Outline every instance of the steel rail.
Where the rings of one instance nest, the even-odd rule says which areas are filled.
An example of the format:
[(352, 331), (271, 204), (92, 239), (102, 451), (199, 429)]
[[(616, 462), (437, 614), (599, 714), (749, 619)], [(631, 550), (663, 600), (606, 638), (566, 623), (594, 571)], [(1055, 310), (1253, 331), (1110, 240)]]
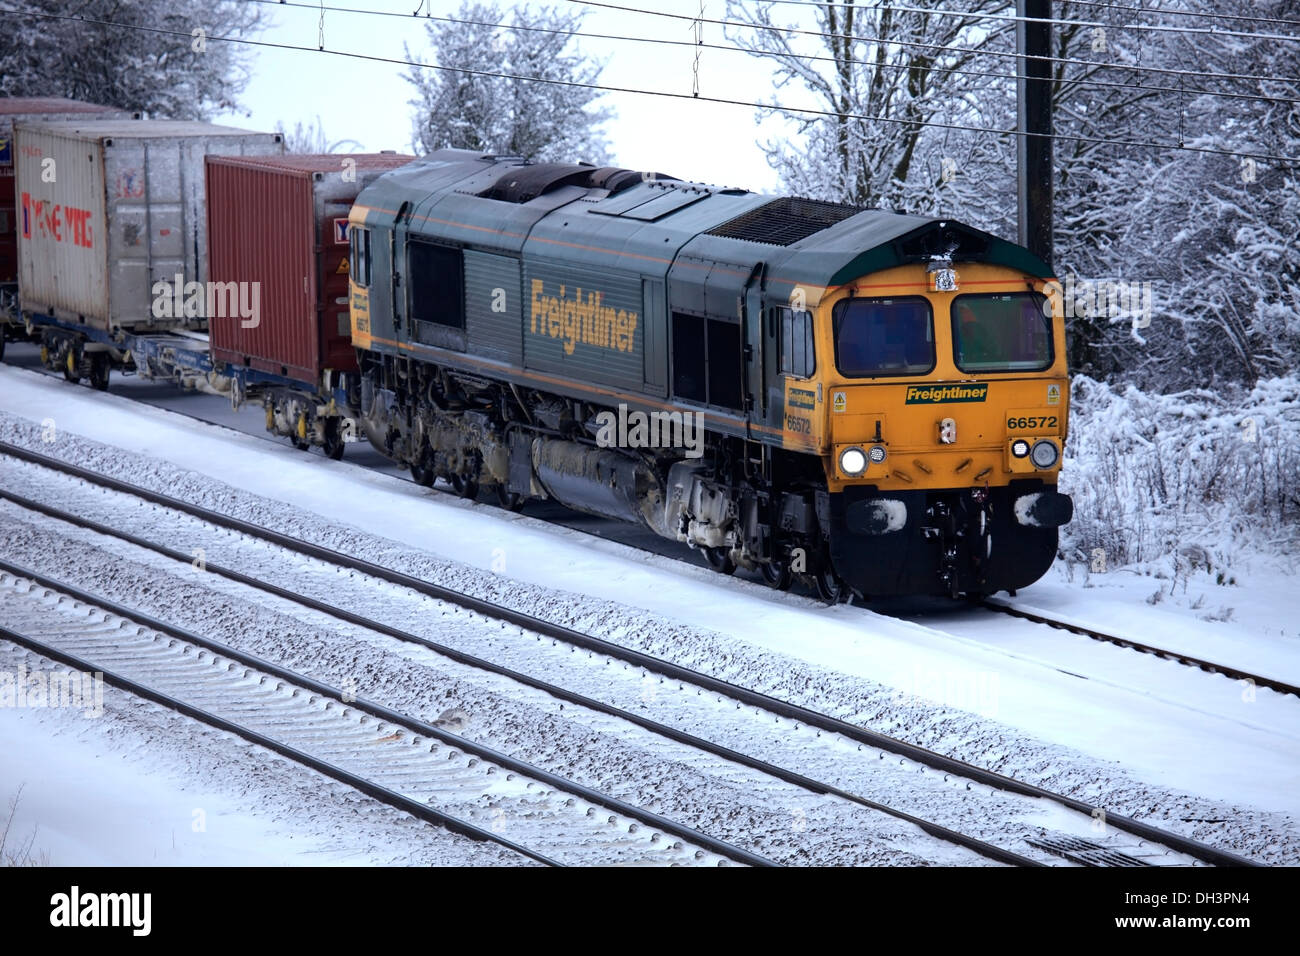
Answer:
[(753, 866), (780, 866), (775, 862), (673, 821), (453, 733), (445, 729), (403, 714), (382, 704), (349, 694), (346, 703), (342, 690), (214, 640), (0, 558), (0, 569), (17, 578), (28, 579), (42, 586), (169, 636), (205, 649), (320, 695), (337, 700), (345, 706), (473, 755), (633, 819), (725, 857)]
[[(818, 795), (835, 796), (871, 810), (881, 812), (914, 825), (934, 837), (971, 850), (996, 861), (1017, 866), (1039, 866), (1041, 862), (879, 802), (741, 752), (620, 707), (584, 695), (427, 638), (207, 561), (203, 570), (349, 623), (409, 643), (419, 645), (458, 663), (504, 677), (564, 701), (629, 722), (658, 735), (768, 775)], [(189, 565), (190, 555), (92, 520), (0, 489), (0, 500), (10, 500), (19, 506), (100, 534), (107, 535)], [(0, 569), (39, 580), (42, 576), (0, 558)], [(77, 598), (119, 613), (107, 599), (81, 591)], [(51, 580), (45, 586), (73, 593), (75, 587)]]
[(91, 662), (0, 624), (0, 638), (78, 671), (102, 675), (104, 682), (118, 689), (157, 704), (219, 730), (233, 734), (351, 787), (381, 802), (418, 818), (479, 842), (493, 842), (533, 860), (552, 867), (564, 865), (491, 831), (437, 810), (425, 804), (372, 782), (362, 776), (306, 753), (242, 725), (199, 708), (126, 677), (99, 667)]
[(1041, 615), (1016, 606), (985, 599), (979, 605), (992, 611), (1005, 614), (1057, 629), (1064, 630), (1099, 641), (1123, 647), (1170, 660), (1211, 673), (1217, 673), (1236, 681), (1245, 681), (1255, 686), (1267, 688), (1282, 694), (1300, 697), (1300, 687), (1283, 681), (1248, 672), (1231, 666), (1206, 660), (1184, 653), (1146, 644), (1142, 642)]
[(1065, 795), (1054, 792), (777, 698), (516, 610), (499, 607), (488, 601), (349, 555), (98, 473), (0, 440), (0, 453), (136, 497), (307, 555), (376, 577), (501, 621), (622, 660), (661, 675), (689, 683), (790, 719), (901, 755), (941, 771), (957, 775), (1012, 793), (1044, 799), (1091, 816), (1101, 813), (1109, 826), (1219, 866), (1260, 866), (1258, 862)]

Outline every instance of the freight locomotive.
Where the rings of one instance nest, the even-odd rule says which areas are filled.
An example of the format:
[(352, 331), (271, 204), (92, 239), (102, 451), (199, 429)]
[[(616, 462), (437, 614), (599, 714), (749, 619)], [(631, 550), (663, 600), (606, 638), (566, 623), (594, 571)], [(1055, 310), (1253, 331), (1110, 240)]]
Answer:
[[(749, 568), (780, 589), (800, 578), (826, 600), (906, 594), (979, 595), (1026, 586), (1047, 571), (1072, 504), (1055, 489), (1066, 432), (1068, 394), (1062, 316), (1047, 266), (1024, 249), (960, 223), (702, 185), (651, 173), (442, 150), (416, 161), (389, 155), (287, 157), (276, 137), (209, 127), (97, 122), (29, 125), (18, 187), (46, 212), (74, 204), (99, 245), (92, 251), (29, 218), (18, 242), (24, 282), (15, 318), (44, 344), (47, 364), (106, 388), (110, 369), (174, 380), (265, 405), (268, 429), (338, 458), (348, 440), (367, 440), (426, 485), (441, 477), (466, 498), (486, 491), (507, 509), (544, 497), (585, 512), (631, 522), (697, 549), (719, 571)], [(93, 157), (90, 178), (42, 182), (39, 159), (62, 144)], [(214, 288), (255, 287), (260, 314), (212, 308)], [(89, 285), (68, 284), (81, 257), (94, 256), (99, 270)]]
[(977, 595), (1023, 587), (1041, 577), (1056, 555), (1059, 527), (1071, 518), (1071, 499), (1055, 490), (1068, 419), (1064, 332), (1048, 266), (1024, 249), (962, 224), (805, 199), (776, 198), (621, 169), (545, 163), (445, 149), (380, 177), (360, 193), (351, 213), (351, 319), (360, 377), (350, 402), (369, 441), (426, 484), (441, 476), (469, 498), (486, 484), (507, 508), (531, 497), (549, 497), (575, 509), (634, 522), (699, 550), (716, 570), (755, 569), (776, 588), (800, 574), (826, 599), (903, 594)]

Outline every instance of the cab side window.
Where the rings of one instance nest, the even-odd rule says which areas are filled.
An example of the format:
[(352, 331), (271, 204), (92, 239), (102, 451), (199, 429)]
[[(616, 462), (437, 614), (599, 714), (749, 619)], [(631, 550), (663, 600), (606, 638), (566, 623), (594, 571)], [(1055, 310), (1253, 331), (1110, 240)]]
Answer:
[(349, 232), (351, 252), (351, 260), (349, 267), (352, 280), (358, 285), (364, 287), (370, 287), (372, 277), (371, 254), (371, 229), (349, 225)]
[(812, 316), (810, 312), (778, 308), (781, 335), (780, 368), (781, 373), (807, 379), (812, 376), (816, 368)]

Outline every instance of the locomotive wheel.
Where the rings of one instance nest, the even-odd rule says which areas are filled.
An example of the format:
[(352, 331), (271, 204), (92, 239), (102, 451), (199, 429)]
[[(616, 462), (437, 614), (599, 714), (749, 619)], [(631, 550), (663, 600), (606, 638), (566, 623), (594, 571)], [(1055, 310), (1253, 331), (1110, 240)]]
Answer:
[(479, 486), (478, 482), (470, 478), (458, 474), (450, 476), (450, 482), (453, 488), (459, 496), (468, 500), (474, 500), (478, 497)]
[(90, 358), (90, 371), (88, 380), (91, 386), (97, 390), (108, 391), (111, 367), (109, 358), (106, 353), (93, 353)]
[(308, 440), (300, 438), (296, 435), (292, 435), (290, 438), (291, 442), (295, 448), (301, 451), (307, 451), (310, 449), (311, 445)]
[(832, 605), (840, 603), (848, 593), (848, 588), (835, 572), (829, 560), (825, 559), (821, 567), (813, 576), (813, 584), (819, 598), (828, 605)]
[(701, 549), (706, 561), (714, 570), (726, 575), (733, 574), (736, 569), (736, 565), (729, 556), (729, 549), (724, 547), (710, 548), (706, 547)]
[(775, 559), (768, 563), (760, 566), (760, 573), (765, 583), (772, 588), (782, 591), (788, 590), (792, 582), (792, 574), (787, 560)]
[(326, 420), (324, 428), (324, 453), (332, 460), (341, 460), (344, 454), (345, 446), (337, 417)]
[(436, 477), (427, 443), (422, 449), (418, 460), (411, 463), (409, 467), (413, 480), (418, 484), (425, 487), (431, 486)]
[(495, 493), (498, 504), (504, 509), (513, 512), (519, 512), (522, 508), (524, 500), (521, 494), (510, 492), (505, 484), (497, 484), (495, 487)]
[(63, 365), (63, 374), (66, 380), (74, 384), (78, 383), (81, 377), (79, 372), (74, 350), (70, 347), (65, 354)]

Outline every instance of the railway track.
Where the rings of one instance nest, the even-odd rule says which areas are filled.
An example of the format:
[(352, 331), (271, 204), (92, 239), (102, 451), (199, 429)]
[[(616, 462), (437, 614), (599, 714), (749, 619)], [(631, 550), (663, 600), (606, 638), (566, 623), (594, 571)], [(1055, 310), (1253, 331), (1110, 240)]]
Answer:
[[(1270, 689), (1282, 694), (1300, 697), (1300, 686), (1224, 664), (1089, 628), (1083, 625), (1054, 618), (1007, 603), (999, 598), (985, 598), (978, 605), (994, 613), (1004, 614), (1113, 645), (1175, 662), (1213, 674), (1220, 674), (1230, 679), (1250, 683), (1253, 687)], [(628, 526), (620, 522), (610, 522), (611, 528), (593, 527), (584, 517), (582, 524), (560, 521), (553, 522), (581, 533), (590, 534), (633, 548), (695, 565), (699, 563), (685, 546), (675, 547), (669, 542), (651, 535), (640, 536), (651, 540), (630, 540)], [(171, 410), (175, 414), (212, 425), (212, 421), (188, 412)], [(284, 442), (265, 433), (252, 435), (276, 446), (284, 446)], [(410, 476), (400, 471), (391, 476), (414, 484)], [(32, 371), (57, 379), (57, 375), (37, 366)], [(460, 497), (448, 486), (447, 494)]]
[[(1057, 859), (1077, 863), (1105, 865), (1142, 865), (1164, 857), (1166, 862), (1198, 861), (1219, 865), (1249, 864), (1248, 860), (1152, 826), (830, 717), (517, 611), (500, 608), (483, 600), (303, 541), (63, 463), (31, 451), (0, 445), (0, 451), (99, 486), (147, 501), (315, 559), (352, 570), (429, 597), (623, 663), (672, 682), (761, 713), (800, 728), (815, 728), (819, 737), (823, 734), (878, 752), (881, 762), (889, 758), (932, 770), (947, 783), (954, 779), (989, 787), (992, 792), (1046, 800), (1091, 822), (1103, 813), (1106, 826), (1137, 841), (1100, 840), (1087, 832), (1061, 833), (1043, 832), (1017, 842), (1015, 849), (992, 844), (899, 809), (632, 712), (410, 634), (313, 599), (308, 599), (225, 568), (214, 569), (220, 574), (396, 639), (418, 643), (459, 662), (486, 668), (555, 697), (623, 719), (652, 732), (816, 792), (828, 794), (918, 825), (932, 836), (969, 848), (999, 862), (1022, 864)], [(187, 564), (191, 556), (7, 492), (5, 496), (17, 504), (101, 534), (109, 534)], [(1169, 859), (1172, 854), (1186, 855), (1187, 860)]]
[[(866, 810), (883, 813), (918, 827), (930, 836), (1007, 865), (1042, 865), (1043, 859), (1034, 859), (807, 777), (632, 712), (486, 660), (315, 599), (266, 584), (240, 572), (209, 564), (206, 572), (267, 591), (302, 606), (404, 642), (428, 648), (449, 659), (503, 677), (579, 707), (624, 720), (650, 732), (727, 761), (737, 763), (817, 795), (841, 798)], [(131, 610), (113, 601), (0, 559), (0, 573), (24, 579), (120, 617), (144, 621), (156, 631), (269, 671), (276, 671), (275, 676), (303, 683), (304, 678), (243, 654), (229, 647)], [(158, 545), (151, 545), (149, 549), (182, 562), (187, 556)], [(101, 525), (82, 518), (78, 526), (100, 533), (112, 533)], [(139, 546), (146, 546), (137, 536), (120, 533), (114, 536)], [(66, 521), (57, 510), (38, 507), (34, 509)], [(0, 497), (20, 504), (21, 500), (7, 493), (0, 493)], [(743, 862), (756, 863), (764, 859), (756, 854)], [(691, 835), (699, 843), (699, 835), (691, 831)]]
[(0, 627), (1, 638), (82, 673), (102, 673), (107, 684), (269, 749), (357, 789), (393, 807), (472, 839), (490, 840), (544, 865), (664, 865), (737, 863), (769, 867), (774, 862), (421, 721), (154, 618), (120, 607), (39, 575), (15, 573), (7, 563), (0, 577), (0, 601), (8, 624)]
[(984, 599), (979, 605), (995, 613), (1004, 614), (1056, 629), (1063, 630), (1101, 642), (1133, 650), (1172, 661), (1213, 674), (1220, 674), (1232, 680), (1248, 682), (1255, 687), (1267, 688), (1281, 694), (1300, 697), (1300, 687), (1280, 680), (1249, 672), (1227, 665), (1092, 629), (1082, 625), (1053, 618), (1005, 603), (998, 599)]

